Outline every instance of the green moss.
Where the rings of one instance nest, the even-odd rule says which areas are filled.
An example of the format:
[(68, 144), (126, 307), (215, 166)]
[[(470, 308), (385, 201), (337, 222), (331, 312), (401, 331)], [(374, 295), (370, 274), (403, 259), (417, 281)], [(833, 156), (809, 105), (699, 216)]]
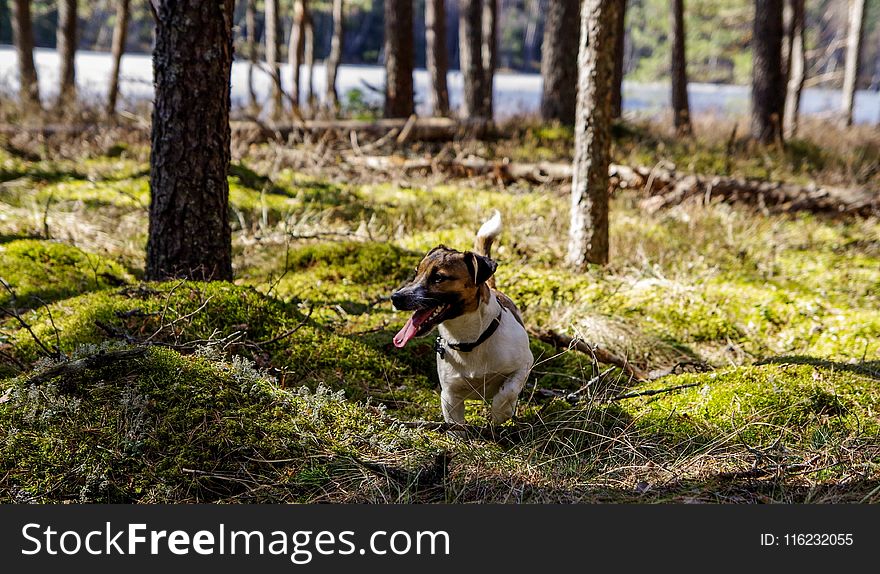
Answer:
[(225, 362), (216, 357), (182, 356), (171, 350), (151, 349), (145, 357), (34, 387), (20, 380), (4, 386), (7, 399), (0, 408), (0, 466), (3, 470), (1, 497), (3, 501), (156, 502), (186, 501), (291, 502), (314, 499), (340, 481), (356, 480), (359, 473), (351, 460), (389, 456), (404, 461), (411, 452), (416, 459), (432, 445), (428, 438), (390, 423), (378, 408), (360, 406), (326, 390), (284, 389), (240, 360)]
[[(0, 276), (14, 290), (18, 300), (18, 305), (34, 307), (40, 304), (37, 299), (48, 302), (86, 292), (129, 283), (133, 279), (119, 264), (100, 256), (88, 253), (76, 247), (50, 241), (32, 240), (16, 240), (0, 245)], [(7, 305), (11, 299), (11, 294), (4, 288), (0, 293), (0, 306)]]
[(850, 439), (875, 440), (880, 430), (878, 411), (880, 396), (876, 376), (867, 375), (865, 370), (853, 365), (817, 361), (813, 364), (786, 363), (734, 368), (710, 374), (685, 374), (666, 378), (661, 382), (646, 385), (644, 389), (673, 387), (679, 385), (696, 385), (672, 393), (632, 400), (627, 403), (644, 431), (662, 435), (675, 444), (701, 448), (715, 441), (722, 440), (754, 446), (767, 446), (778, 441), (790, 447), (815, 448), (811, 443), (818, 434), (838, 444)]

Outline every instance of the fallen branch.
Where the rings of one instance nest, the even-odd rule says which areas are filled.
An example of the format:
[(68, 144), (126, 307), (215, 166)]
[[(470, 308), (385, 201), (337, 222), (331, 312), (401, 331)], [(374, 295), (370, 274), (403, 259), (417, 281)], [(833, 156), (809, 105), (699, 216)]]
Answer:
[(127, 361), (145, 356), (148, 348), (143, 347), (133, 349), (107, 352), (103, 352), (80, 359), (59, 364), (29, 378), (26, 383), (33, 385), (41, 384), (58, 377), (64, 377), (78, 374), (90, 370), (100, 369), (115, 363)]
[[(307, 120), (290, 124), (267, 124), (257, 125), (251, 121), (236, 121), (230, 122), (233, 135), (246, 134), (255, 143), (267, 141), (272, 135), (285, 142), (291, 134), (335, 132), (342, 134), (353, 132), (364, 135), (383, 136), (395, 132), (387, 141), (397, 137), (403, 142), (407, 140), (430, 141), (447, 141), (466, 136), (479, 137), (486, 133), (489, 124), (482, 120), (457, 120), (449, 118), (418, 117), (370, 120)], [(254, 130), (255, 124), (258, 129)]]
[(671, 392), (678, 390), (697, 386), (702, 383), (689, 383), (660, 389), (647, 390), (643, 391), (626, 393), (612, 397), (608, 399), (609, 402), (644, 396), (651, 396)]
[(637, 381), (649, 381), (648, 375), (643, 371), (628, 361), (596, 345), (592, 345), (580, 339), (573, 338), (551, 330), (542, 331), (530, 329), (530, 334), (544, 342), (559, 348), (575, 349), (594, 358), (598, 362), (619, 367)]

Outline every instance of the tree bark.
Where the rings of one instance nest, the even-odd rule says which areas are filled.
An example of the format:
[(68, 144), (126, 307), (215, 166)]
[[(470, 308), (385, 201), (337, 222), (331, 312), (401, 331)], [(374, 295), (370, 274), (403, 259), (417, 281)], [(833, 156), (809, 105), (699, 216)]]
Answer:
[(306, 94), (307, 106), (311, 113), (315, 108), (314, 78), (315, 48), (314, 27), (311, 15), (307, 14), (305, 21), (304, 48), (304, 63), (306, 67)]
[(686, 35), (683, 15), (684, 11), (684, 0), (671, 0), (670, 24), (672, 47), (671, 70), (671, 86), (672, 90), (671, 97), (673, 113), (673, 121), (676, 132), (683, 135), (690, 134), (692, 129), (687, 88), (688, 84), (686, 64)]
[(612, 118), (619, 118), (622, 113), (622, 89), (624, 61), (625, 39), (625, 33), (626, 29), (625, 22), (626, 8), (627, 0), (615, 0), (618, 4), (618, 14), (616, 22), (615, 37), (614, 66), (614, 73), (612, 82), (611, 105), (611, 114)]
[(558, 121), (563, 124), (573, 126), (575, 122), (575, 112), (577, 100), (578, 62), (573, 55), (577, 53), (580, 27), (580, 0), (550, 0), (546, 17), (543, 42), (541, 70), (543, 81), (541, 108), (542, 118), (547, 121)]
[(60, 64), (59, 73), (59, 89), (58, 104), (62, 105), (70, 102), (70, 100), (76, 97), (75, 68), (75, 59), (77, 43), (77, 0), (59, 0), (58, 5), (58, 21), (56, 31), (56, 47), (59, 57)]
[(757, 0), (753, 25), (752, 49), (753, 53), (752, 90), (751, 135), (753, 139), (766, 143), (782, 140), (782, 124), (785, 93), (785, 82), (782, 67), (783, 0)]
[(232, 41), (233, 0), (206, 2), (202, 0), (166, 0), (158, 4), (153, 67), (155, 82), (155, 100), (152, 121), (152, 148), (150, 160), (150, 178), (151, 194), (146, 272), (149, 281), (177, 277), (198, 280), (232, 280), (231, 234), (228, 216), (228, 187), (227, 174), (230, 158), (230, 80), (233, 48)]
[(121, 61), (125, 48), (129, 15), (129, 0), (117, 0), (116, 11), (116, 16), (112, 40), (112, 66), (110, 76), (106, 114), (111, 117), (115, 116), (119, 89), (119, 80)]
[(305, 53), (307, 37), (306, 30), (309, 16), (307, 0), (294, 0), (294, 10), (288, 47), (288, 58), (291, 69), (291, 85), (290, 94), (296, 114), (300, 111), (302, 86), (301, 69), (305, 61)]
[(446, 23), (445, 0), (425, 0), (426, 47), (426, 64), (430, 76), (431, 86), (429, 93), (433, 116), (447, 116), (449, 112), (449, 103), (447, 79), (448, 67), (448, 60), (446, 42)]
[(386, 77), (385, 90), (384, 115), (387, 118), (406, 117), (414, 113), (413, 70), (414, 65), (413, 44), (413, 12), (411, 0), (385, 0), (384, 9), (384, 48)]
[(460, 68), (463, 79), (463, 89), (462, 116), (468, 119), (485, 118), (482, 98), (485, 92), (482, 59), (482, 9), (480, 0), (459, 0), (460, 13), (459, 18), (459, 40)]
[(265, 46), (265, 58), (272, 85), (270, 89), (271, 107), (271, 118), (276, 119), (280, 118), (283, 112), (283, 102), (280, 77), (279, 62), (278, 37), (279, 23), (278, 0), (265, 0), (264, 12), (265, 16), (264, 30)]
[(581, 9), (581, 24), (578, 57), (579, 74), (575, 132), (575, 147), (571, 196), (571, 216), (567, 259), (570, 266), (583, 270), (589, 263), (604, 264), (608, 262), (609, 241), (608, 236), (608, 198), (611, 131), (611, 87), (614, 63), (615, 29), (618, 7), (618, 3), (602, 0), (584, 0)]
[(333, 0), (332, 8), (333, 30), (331, 41), (330, 51), (326, 62), (327, 82), (326, 100), (328, 108), (335, 113), (339, 106), (336, 85), (336, 81), (341, 60), (344, 44), (344, 0)]
[(12, 4), (12, 28), (17, 57), (18, 57), (20, 86), (19, 91), (20, 99), (24, 105), (39, 107), (40, 103), (38, 79), (33, 57), (34, 41), (30, 5), (30, 0), (15, 0)]
[(493, 116), (493, 100), (494, 74), (497, 64), (497, 22), (498, 0), (482, 0), (481, 45), (481, 55), (483, 74), (482, 116), (491, 120)]
[(800, 101), (805, 79), (805, 0), (788, 0), (790, 11), (789, 26), (787, 31), (788, 57), (787, 74), (788, 78), (786, 98), (784, 108), (784, 137), (789, 138), (795, 136), (798, 130)]
[(847, 126), (853, 125), (853, 112), (855, 93), (858, 79), (858, 75), (861, 52), (861, 42), (863, 34), (865, 0), (850, 0), (849, 10), (846, 57), (845, 61), (841, 108), (843, 116), (843, 123)]
[(256, 30), (256, 0), (247, 0), (245, 17), (247, 36), (247, 51), (249, 63), (247, 80), (248, 84), (248, 89), (249, 107), (253, 110), (258, 109), (257, 96), (254, 84), (254, 72), (258, 64), (257, 53), (257, 44), (258, 40)]

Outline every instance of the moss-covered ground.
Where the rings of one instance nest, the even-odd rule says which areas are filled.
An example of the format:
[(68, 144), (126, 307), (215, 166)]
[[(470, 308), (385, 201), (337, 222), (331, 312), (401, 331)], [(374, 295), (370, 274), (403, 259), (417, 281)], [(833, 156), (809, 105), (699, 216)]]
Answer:
[[(804, 214), (768, 215), (720, 203), (682, 205), (650, 215), (638, 210), (638, 192), (617, 191), (611, 205), (611, 264), (579, 274), (562, 267), (568, 216), (566, 189), (552, 186), (503, 188), (488, 180), (345, 181), (242, 157), (230, 169), (236, 284), (142, 281), (148, 205), (148, 168), (144, 149), (125, 147), (54, 162), (0, 150), (0, 279), (0, 307), (8, 312), (0, 321), (0, 501), (216, 501), (532, 502), (543, 501), (880, 501), (880, 223), (874, 218), (835, 219)], [(404, 426), (401, 421), (440, 419), (432, 339), (419, 339), (400, 351), (389, 343), (406, 318), (392, 309), (386, 296), (410, 276), (422, 252), (439, 243), (468, 249), (476, 229), (493, 207), (500, 210), (506, 226), (496, 250), (498, 286), (517, 302), (531, 327), (557, 329), (601, 344), (649, 371), (684, 363), (701, 364), (647, 383), (635, 383), (616, 370), (599, 374), (588, 356), (532, 342), (537, 361), (514, 421), (485, 434), (464, 437)], [(821, 160), (845, 169), (807, 142), (761, 155), (764, 177), (806, 178)], [(146, 355), (34, 384), (31, 379), (60, 361), (146, 344)], [(686, 143), (670, 152), (661, 139), (632, 129), (617, 135), (617, 160), (639, 164), (687, 152)], [(526, 145), (532, 157), (557, 157), (571, 135), (555, 127), (496, 144), (498, 155)], [(708, 142), (692, 169), (741, 174), (757, 168), (741, 154), (724, 160), (725, 144)], [(485, 425), (486, 405), (468, 404), (469, 423)], [(616, 395), (674, 388), (678, 390), (625, 398)], [(564, 398), (590, 382), (578, 402)], [(873, 182), (874, 174), (856, 173), (851, 181)]]

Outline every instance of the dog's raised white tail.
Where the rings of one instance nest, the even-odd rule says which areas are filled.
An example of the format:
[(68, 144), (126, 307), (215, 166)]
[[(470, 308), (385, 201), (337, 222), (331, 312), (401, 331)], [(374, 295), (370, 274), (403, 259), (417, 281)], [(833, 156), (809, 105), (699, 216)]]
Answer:
[(491, 257), (491, 247), (493, 242), (501, 232), (502, 227), (501, 213), (495, 208), (493, 215), (483, 223), (477, 233), (474, 245), (474, 251), (478, 254), (487, 257)]

